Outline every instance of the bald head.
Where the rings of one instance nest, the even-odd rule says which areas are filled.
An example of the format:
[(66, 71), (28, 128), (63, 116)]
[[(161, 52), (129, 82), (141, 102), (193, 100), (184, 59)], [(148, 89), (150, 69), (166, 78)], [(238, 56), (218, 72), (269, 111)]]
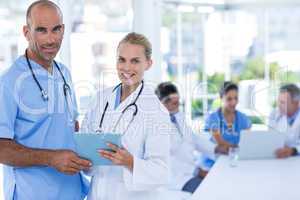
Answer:
[(28, 57), (47, 69), (52, 69), (52, 63), (60, 48), (63, 39), (64, 31), (64, 27), (61, 10), (59, 8), (56, 4), (50, 1), (46, 0), (39, 0), (30, 5), (27, 11), (27, 25), (23, 26), (23, 33), (25, 37), (28, 42)]
[(56, 10), (59, 15), (60, 15), (62, 21), (63, 16), (60, 8), (54, 2), (47, 0), (40, 0), (33, 2), (28, 8), (26, 14), (26, 23), (28, 27), (31, 23), (32, 19), (32, 12), (34, 9), (41, 8), (47, 8)]

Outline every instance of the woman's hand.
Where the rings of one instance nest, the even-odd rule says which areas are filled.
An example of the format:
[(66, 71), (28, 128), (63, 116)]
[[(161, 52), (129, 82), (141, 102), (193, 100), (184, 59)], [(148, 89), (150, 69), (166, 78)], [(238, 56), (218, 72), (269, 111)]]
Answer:
[(134, 160), (133, 162), (133, 157), (126, 149), (122, 148), (120, 148), (113, 144), (109, 143), (107, 144), (113, 151), (104, 150), (100, 150), (98, 151), (100, 155), (101, 156), (110, 160), (115, 164), (118, 165), (122, 165), (126, 167), (132, 172), (133, 170), (133, 166)]

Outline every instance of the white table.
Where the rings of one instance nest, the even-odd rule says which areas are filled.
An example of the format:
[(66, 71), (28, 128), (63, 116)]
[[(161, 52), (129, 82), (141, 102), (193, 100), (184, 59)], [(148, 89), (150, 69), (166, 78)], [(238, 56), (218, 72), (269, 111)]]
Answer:
[(162, 191), (161, 191), (158, 199), (161, 200), (188, 200), (191, 196), (191, 194), (186, 192), (173, 190), (164, 190)]
[(300, 157), (295, 157), (281, 160), (277, 159), (271, 160), (263, 160), (239, 161), (236, 167), (231, 167), (228, 157), (220, 157), (215, 164), (208, 175), (201, 184), (192, 196), (190, 200), (300, 200)]

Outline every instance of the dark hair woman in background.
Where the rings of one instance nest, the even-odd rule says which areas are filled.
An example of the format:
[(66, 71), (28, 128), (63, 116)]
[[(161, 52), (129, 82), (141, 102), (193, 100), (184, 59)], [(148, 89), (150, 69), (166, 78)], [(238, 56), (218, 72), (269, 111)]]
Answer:
[[(230, 147), (234, 147), (238, 145), (240, 137), (240, 131), (251, 128), (251, 122), (247, 116), (243, 113), (237, 110), (236, 107), (238, 103), (238, 87), (235, 83), (229, 82), (224, 82), (224, 83), (220, 90), (220, 96), (222, 104), (220, 108), (219, 108), (214, 112), (210, 114), (206, 120), (205, 125), (205, 131), (209, 131), (212, 134), (211, 141), (216, 144), (228, 150)], [(204, 157), (201, 168), (205, 172), (209, 171), (213, 164), (214, 164), (214, 160)]]

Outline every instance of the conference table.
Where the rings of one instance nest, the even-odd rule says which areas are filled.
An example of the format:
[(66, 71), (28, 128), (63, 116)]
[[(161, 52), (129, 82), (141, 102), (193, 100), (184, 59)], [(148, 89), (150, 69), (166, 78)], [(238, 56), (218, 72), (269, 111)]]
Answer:
[(300, 200), (300, 157), (293, 157), (286, 159), (254, 160), (248, 160), (238, 161), (235, 167), (231, 167), (229, 158), (225, 156), (221, 156), (217, 161), (207, 176), (191, 197), (189, 200)]
[[(237, 166), (233, 167), (230, 164), (230, 159), (226, 156), (220, 156), (209, 173), (192, 196), (179, 191), (175, 192), (167, 191), (162, 199), (183, 200), (300, 200), (300, 157), (294, 157), (286, 159), (258, 160), (238, 161)], [(0, 166), (0, 173), (2, 170), (2, 166)], [(0, 199), (3, 199), (2, 194), (1, 194)], [(0, 193), (2, 192), (0, 188)]]

